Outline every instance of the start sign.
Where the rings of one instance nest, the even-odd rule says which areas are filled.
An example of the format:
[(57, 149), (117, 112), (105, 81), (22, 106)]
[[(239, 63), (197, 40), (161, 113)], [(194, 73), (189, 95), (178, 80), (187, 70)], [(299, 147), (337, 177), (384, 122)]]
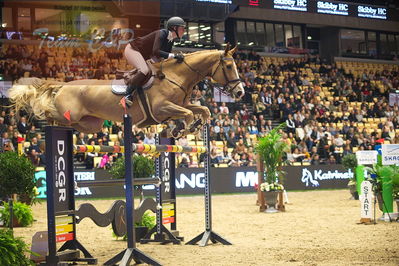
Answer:
[(360, 196), (361, 210), (361, 218), (360, 222), (363, 223), (367, 223), (371, 222), (372, 216), (372, 184), (368, 181), (363, 181), (361, 185), (361, 190), (362, 192)]

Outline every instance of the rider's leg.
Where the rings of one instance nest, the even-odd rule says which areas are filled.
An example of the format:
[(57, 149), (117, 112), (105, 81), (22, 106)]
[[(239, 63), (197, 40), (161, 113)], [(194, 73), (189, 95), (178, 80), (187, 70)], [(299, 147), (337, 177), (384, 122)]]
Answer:
[(127, 96), (125, 96), (126, 102), (128, 106), (130, 106), (132, 101), (131, 96), (132, 92), (138, 88), (143, 86), (146, 79), (147, 74), (149, 73), (149, 69), (141, 53), (136, 50), (132, 49), (131, 45), (129, 43), (125, 48), (124, 54), (129, 64), (136, 68), (138, 71), (131, 80), (128, 81), (128, 83)]
[(128, 83), (132, 84), (136, 84), (139, 86), (145, 85), (143, 84), (142, 84), (145, 80), (146, 75), (149, 73), (149, 69), (143, 57), (139, 51), (132, 49), (131, 45), (129, 44), (128, 44), (125, 49), (124, 54), (129, 64), (136, 68), (138, 71), (134, 78), (135, 79)]

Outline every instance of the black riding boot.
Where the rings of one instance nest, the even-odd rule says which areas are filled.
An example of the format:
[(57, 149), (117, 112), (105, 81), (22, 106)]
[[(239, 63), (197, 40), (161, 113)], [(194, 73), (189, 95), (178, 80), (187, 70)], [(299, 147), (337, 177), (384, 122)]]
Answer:
[(147, 76), (141, 72), (138, 72), (137, 74), (133, 76), (133, 78), (128, 81), (127, 94), (125, 97), (126, 103), (126, 104), (129, 108), (132, 104), (132, 95), (134, 91), (143, 86), (147, 78)]

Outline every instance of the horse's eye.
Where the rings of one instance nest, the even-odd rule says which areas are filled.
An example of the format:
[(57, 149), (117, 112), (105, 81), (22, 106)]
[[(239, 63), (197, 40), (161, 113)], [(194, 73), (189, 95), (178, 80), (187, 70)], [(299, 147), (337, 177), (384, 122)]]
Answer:
[(232, 69), (232, 66), (231, 65), (227, 65), (227, 69)]

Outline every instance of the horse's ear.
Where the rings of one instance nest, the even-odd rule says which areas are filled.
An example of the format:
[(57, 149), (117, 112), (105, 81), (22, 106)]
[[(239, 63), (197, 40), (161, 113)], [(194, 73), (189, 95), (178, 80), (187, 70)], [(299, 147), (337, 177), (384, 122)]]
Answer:
[(237, 50), (237, 44), (235, 47), (230, 50), (230, 54), (233, 55)]
[(226, 46), (224, 54), (226, 57), (230, 49), (230, 43), (227, 43)]

